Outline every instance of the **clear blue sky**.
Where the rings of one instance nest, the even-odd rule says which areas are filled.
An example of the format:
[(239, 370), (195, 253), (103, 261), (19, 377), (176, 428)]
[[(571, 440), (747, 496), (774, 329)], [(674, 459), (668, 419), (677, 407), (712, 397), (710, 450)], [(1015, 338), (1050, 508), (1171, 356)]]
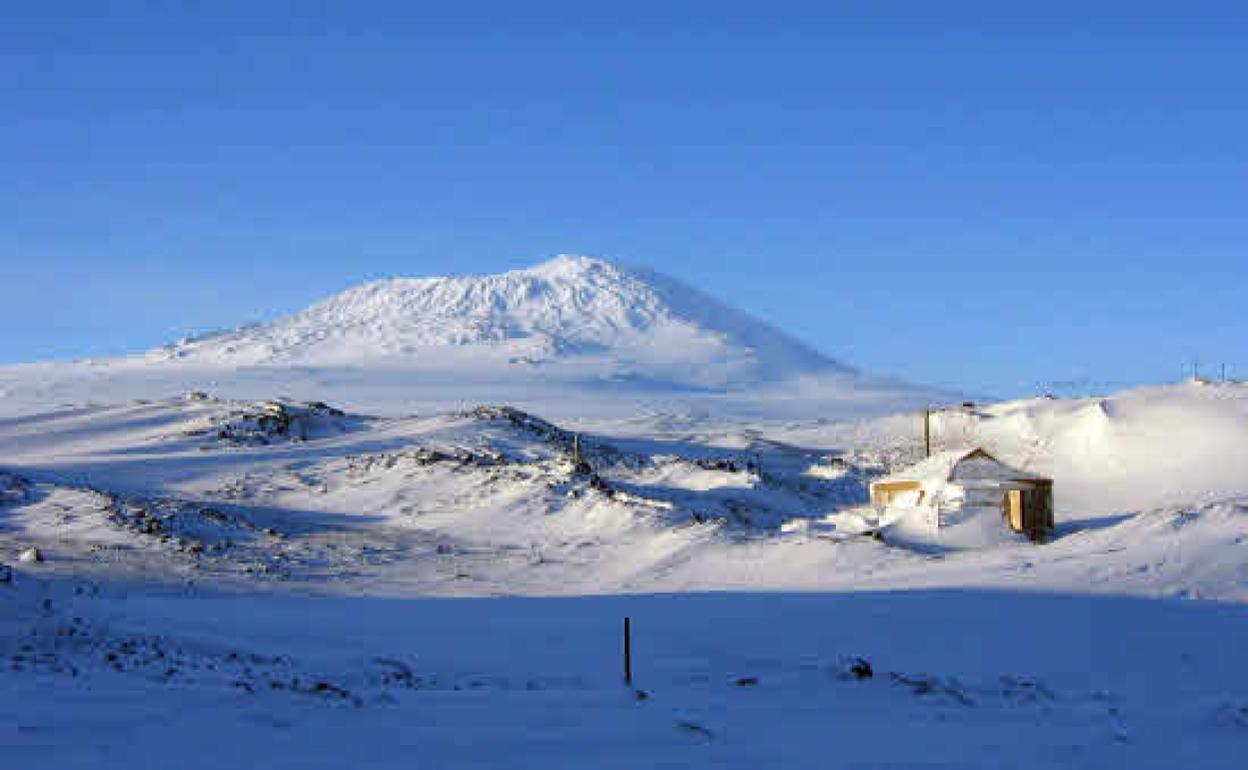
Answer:
[(191, 332), (277, 317), (362, 280), (385, 276), (497, 271), (571, 251), (653, 266), (720, 296), (852, 364), (924, 382), (1004, 395), (1033, 392), (1037, 382), (1081, 379), (1113, 384), (1174, 379), (1193, 356), (1248, 377), (1248, 3), (910, 3), (269, 3), (9, 2), (0, 7), (0, 362), (116, 354), (145, 349)]

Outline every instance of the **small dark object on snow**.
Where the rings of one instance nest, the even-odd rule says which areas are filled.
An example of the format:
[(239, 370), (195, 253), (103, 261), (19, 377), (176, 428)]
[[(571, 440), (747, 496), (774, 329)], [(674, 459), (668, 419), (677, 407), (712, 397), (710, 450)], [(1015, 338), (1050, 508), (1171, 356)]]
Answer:
[(735, 680), (734, 684), (739, 687), (756, 686), (760, 683), (758, 677), (752, 676), (744, 676), (746, 677), (741, 677)]
[(591, 471), (588, 478), (590, 487), (598, 491), (607, 497), (612, 498), (615, 496), (615, 490), (603, 479), (596, 473)]
[(695, 722), (684, 720), (678, 720), (676, 723), (677, 728), (684, 731), (702, 738), (706, 740), (711, 740), (715, 734), (711, 730)]
[(943, 695), (965, 706), (973, 706), (973, 701), (960, 687), (954, 680), (947, 682), (937, 678), (923, 675), (910, 676), (894, 672), (889, 675), (894, 683), (909, 687), (917, 696), (934, 695)]
[(871, 530), (870, 535), (871, 539), (881, 542), (885, 541), (882, 533), (878, 530)]
[(712, 470), (733, 473), (737, 473), (739, 469), (736, 461), (731, 458), (698, 458), (692, 461), (697, 466), (706, 470)]
[(873, 677), (873, 670), (871, 665), (867, 660), (860, 658), (856, 658), (850, 663), (849, 672), (857, 679), (865, 679)]
[(319, 412), (323, 412), (332, 416), (339, 417), (345, 416), (345, 412), (320, 401), (307, 402), (306, 406), (313, 411)]
[(634, 696), (637, 701), (642, 701), (646, 700), (650, 698), (650, 694), (644, 690), (639, 689), (634, 691)]

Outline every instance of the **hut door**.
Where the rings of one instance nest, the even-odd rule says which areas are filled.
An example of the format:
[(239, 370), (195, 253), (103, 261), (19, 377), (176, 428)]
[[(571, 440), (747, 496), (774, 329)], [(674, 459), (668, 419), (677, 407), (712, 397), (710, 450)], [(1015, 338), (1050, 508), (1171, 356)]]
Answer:
[(1005, 505), (1007, 518), (1011, 529), (1017, 532), (1023, 531), (1024, 525), (1024, 496), (1022, 490), (1011, 489), (1006, 491)]

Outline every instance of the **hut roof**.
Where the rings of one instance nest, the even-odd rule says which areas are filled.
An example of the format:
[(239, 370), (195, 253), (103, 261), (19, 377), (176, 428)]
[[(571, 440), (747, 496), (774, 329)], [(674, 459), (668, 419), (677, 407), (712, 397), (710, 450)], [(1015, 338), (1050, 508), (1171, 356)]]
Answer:
[[(914, 465), (876, 480), (872, 483), (916, 482), (926, 486), (937, 485), (960, 479), (1007, 479), (1021, 481), (1049, 481), (1047, 477), (1014, 468), (1002, 462), (981, 448), (965, 448), (938, 452)], [(965, 463), (972, 460), (979, 460), (983, 462)]]

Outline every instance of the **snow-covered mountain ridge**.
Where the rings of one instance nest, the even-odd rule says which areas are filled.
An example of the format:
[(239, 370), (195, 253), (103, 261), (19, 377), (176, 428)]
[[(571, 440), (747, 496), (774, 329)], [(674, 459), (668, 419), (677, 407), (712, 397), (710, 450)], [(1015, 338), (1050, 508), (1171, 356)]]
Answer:
[(328, 401), (359, 412), (394, 415), (454, 409), (481, 403), (504, 403), (561, 419), (590, 420), (658, 412), (749, 419), (839, 418), (890, 413), (961, 399), (959, 394), (944, 393), (859, 371), (694, 288), (650, 270), (623, 268), (597, 258), (561, 256), (532, 267), (493, 275), (387, 279), (356, 286), (280, 320), (187, 338), (152, 351), (118, 358), (65, 362), (42, 362), (0, 368), (0, 414), (31, 413), (70, 403), (166, 398), (183, 392), (203, 390), (224, 397), (259, 400), (282, 396), (298, 401)]
[(648, 271), (626, 270), (599, 258), (560, 256), (531, 268), (481, 276), (385, 279), (352, 288), (278, 322), (175, 343), (162, 351), (175, 358), (251, 364), (351, 364), (385, 359), (423, 363), (451, 348), (475, 348), (486, 358), (531, 365), (588, 357), (612, 360), (620, 366), (604, 375), (636, 374), (655, 380), (674, 376), (681, 384), (722, 385), (732, 379), (771, 380), (811, 372), (846, 372), (850, 369), (765, 324), (673, 280)]

